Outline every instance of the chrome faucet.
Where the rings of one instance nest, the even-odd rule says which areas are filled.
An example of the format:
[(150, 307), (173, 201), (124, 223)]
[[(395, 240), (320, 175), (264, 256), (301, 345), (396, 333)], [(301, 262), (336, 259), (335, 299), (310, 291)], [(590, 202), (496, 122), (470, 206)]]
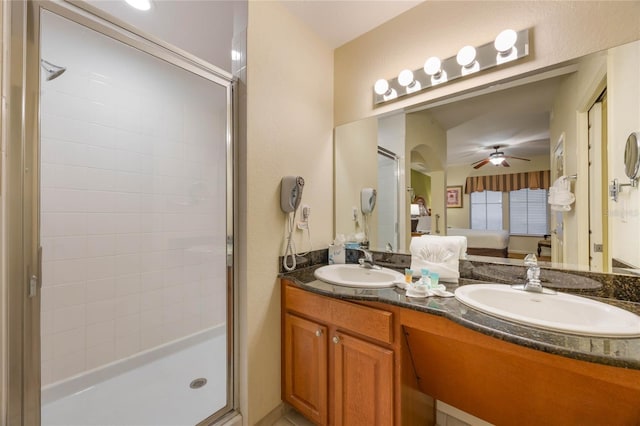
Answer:
[(375, 263), (373, 259), (373, 256), (371, 252), (363, 248), (359, 248), (358, 250), (362, 252), (364, 256), (359, 259), (358, 261), (361, 266), (368, 269), (380, 269), (379, 265), (375, 265)]
[(527, 273), (526, 282), (524, 286), (524, 290), (529, 292), (542, 293), (543, 289), (540, 279), (540, 269), (537, 263), (537, 259), (535, 254), (528, 254), (524, 260), (524, 265), (528, 267)]

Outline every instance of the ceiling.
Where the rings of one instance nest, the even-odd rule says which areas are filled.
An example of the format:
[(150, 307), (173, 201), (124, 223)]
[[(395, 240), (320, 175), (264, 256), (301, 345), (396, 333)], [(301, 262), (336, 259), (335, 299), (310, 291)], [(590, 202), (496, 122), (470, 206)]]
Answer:
[[(559, 85), (565, 77), (559, 76), (447, 104), (429, 109), (432, 116), (447, 132), (447, 165), (469, 164), (487, 157), (493, 151), (492, 147), (497, 146), (507, 155), (528, 158), (533, 156), (550, 155), (550, 116)], [(515, 165), (518, 160), (512, 160), (511, 165)]]
[(337, 0), (280, 0), (283, 5), (294, 15), (302, 21), (332, 48), (336, 48), (350, 41), (419, 4), (425, 0)]
[[(238, 28), (246, 28), (247, 3), (230, 0), (153, 0), (151, 9), (147, 11), (137, 10), (126, 4), (124, 0), (84, 0), (89, 4), (136, 28), (143, 33), (149, 34), (201, 58), (228, 72), (232, 72), (232, 58), (230, 53), (233, 35)], [(213, 44), (210, 40), (216, 40)]]

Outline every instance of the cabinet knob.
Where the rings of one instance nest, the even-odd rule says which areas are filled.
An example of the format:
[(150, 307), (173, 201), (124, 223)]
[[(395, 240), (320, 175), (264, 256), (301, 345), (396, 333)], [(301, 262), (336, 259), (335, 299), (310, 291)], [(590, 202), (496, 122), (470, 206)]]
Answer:
[(340, 343), (340, 337), (338, 336), (334, 336), (332, 339), (333, 343), (336, 344)]
[(316, 330), (315, 335), (318, 337), (322, 336), (323, 333), (321, 329), (317, 329), (319, 330)]

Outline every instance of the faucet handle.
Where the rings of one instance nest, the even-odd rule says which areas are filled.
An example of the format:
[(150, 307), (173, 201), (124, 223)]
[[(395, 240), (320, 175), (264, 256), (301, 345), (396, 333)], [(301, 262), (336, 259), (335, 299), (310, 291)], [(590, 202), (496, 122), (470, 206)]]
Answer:
[(529, 254), (527, 254), (524, 259), (524, 265), (527, 266), (531, 267), (533, 266), (537, 266), (537, 258), (535, 254), (531, 253)]
[(363, 253), (364, 257), (363, 259), (366, 261), (372, 261), (373, 259), (373, 255), (370, 251), (362, 247), (358, 249)]
[(535, 281), (539, 282), (540, 272), (540, 268), (537, 266), (532, 266), (528, 269), (527, 273), (527, 277), (528, 281)]

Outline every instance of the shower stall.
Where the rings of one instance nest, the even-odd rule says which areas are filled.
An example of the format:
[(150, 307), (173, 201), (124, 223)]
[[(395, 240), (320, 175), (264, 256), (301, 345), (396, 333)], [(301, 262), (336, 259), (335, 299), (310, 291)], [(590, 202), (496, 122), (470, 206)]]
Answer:
[[(34, 36), (26, 48), (25, 106), (35, 113), (24, 117), (24, 164), (31, 173), (21, 187), (22, 205), (11, 218), (21, 214), (21, 223), (8, 221), (24, 230), (17, 239), (26, 254), (17, 262), (20, 249), (10, 256), (10, 274), (25, 266), (29, 280), (27, 300), (20, 313), (9, 311), (14, 324), (22, 316), (21, 356), (22, 384), (22, 419), (38, 419), (42, 425), (184, 425), (209, 424), (234, 411), (233, 208), (232, 78), (228, 73), (189, 58), (163, 44), (157, 44), (72, 4), (48, 2), (24, 2), (26, 33)], [(28, 64), (39, 64), (37, 77)], [(10, 398), (9, 411), (18, 404)], [(28, 411), (38, 405), (39, 415)], [(9, 297), (18, 301), (15, 291)]]

